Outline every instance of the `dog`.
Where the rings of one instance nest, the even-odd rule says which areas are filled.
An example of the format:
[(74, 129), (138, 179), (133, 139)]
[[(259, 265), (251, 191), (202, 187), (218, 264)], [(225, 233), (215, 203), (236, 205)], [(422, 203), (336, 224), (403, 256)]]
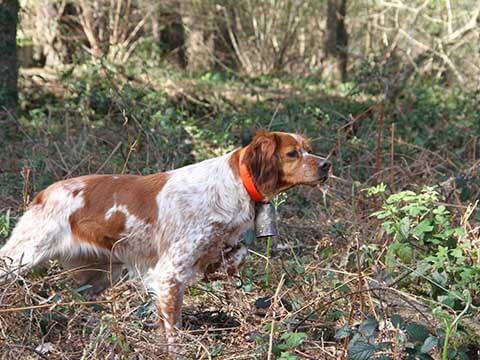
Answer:
[(318, 185), (328, 180), (331, 164), (326, 158), (312, 154), (308, 140), (298, 134), (260, 131), (249, 144), (222, 156), (170, 171), (145, 176), (127, 175), (88, 175), (56, 182), (36, 195), (29, 208), (18, 222), (6, 244), (0, 250), (0, 258), (5, 260), (9, 274), (41, 265), (53, 258), (59, 259), (65, 269), (79, 269), (73, 277), (81, 285), (89, 284), (91, 294), (98, 294), (118, 278), (125, 266), (132, 275), (138, 275), (155, 298), (161, 328), (166, 336), (169, 350), (175, 345), (177, 329), (181, 328), (181, 309), (186, 285), (195, 277), (217, 272), (232, 274), (237, 271), (247, 257), (247, 249), (239, 243), (241, 235), (254, 226), (255, 203), (269, 201), (277, 194), (298, 185)]

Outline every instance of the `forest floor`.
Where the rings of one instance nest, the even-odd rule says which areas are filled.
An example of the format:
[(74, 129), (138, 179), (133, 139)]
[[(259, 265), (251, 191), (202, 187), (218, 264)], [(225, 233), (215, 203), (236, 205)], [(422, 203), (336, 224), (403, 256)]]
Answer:
[[(443, 91), (442, 86), (417, 84), (394, 103), (384, 104), (379, 93), (351, 83), (331, 88), (314, 79), (264, 78), (249, 80), (211, 73), (192, 79), (177, 73), (146, 69), (134, 74), (115, 68), (93, 66), (89, 69), (48, 73), (31, 70), (22, 73), (20, 115), (9, 122), (11, 129), (4, 133), (0, 165), (0, 243), (6, 240), (16, 221), (35, 193), (56, 180), (91, 173), (123, 173), (144, 174), (171, 169), (221, 154), (247, 142), (256, 128), (300, 132), (310, 137), (316, 152), (329, 156), (334, 165), (333, 176), (323, 188), (298, 188), (277, 200), (280, 237), (274, 238), (270, 249), (265, 240), (245, 239), (252, 251), (240, 277), (211, 283), (197, 283), (188, 288), (183, 312), (184, 326), (181, 348), (186, 359), (422, 359), (479, 359), (480, 353), (478, 306), (480, 271), (470, 260), (479, 253), (479, 217), (475, 203), (480, 191), (478, 144), (480, 113), (474, 94)], [(155, 326), (154, 305), (139, 281), (126, 278), (90, 303), (55, 261), (46, 268), (0, 284), (0, 359), (162, 359), (165, 344)], [(371, 195), (366, 189), (385, 183), (385, 196), (409, 189), (418, 195), (426, 185), (435, 187), (436, 197), (425, 217), (441, 205), (447, 207), (449, 225), (464, 229), (463, 236), (473, 248), (462, 248), (467, 274), (457, 269), (440, 271), (434, 266), (421, 273), (419, 266), (426, 257), (440, 257), (438, 247), (416, 243), (420, 219), (411, 214), (403, 243), (395, 235), (405, 230), (386, 231), (385, 221), (371, 214), (381, 209), (386, 197)], [(458, 290), (460, 285), (473, 283), (469, 297)], [(452, 242), (455, 235), (449, 233), (442, 239)], [(448, 232), (444, 222), (438, 227)]]

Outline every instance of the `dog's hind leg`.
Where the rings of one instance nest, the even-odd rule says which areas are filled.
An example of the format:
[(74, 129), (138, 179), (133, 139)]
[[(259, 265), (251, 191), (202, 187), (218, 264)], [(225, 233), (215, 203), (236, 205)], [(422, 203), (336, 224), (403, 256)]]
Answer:
[(90, 286), (82, 292), (89, 299), (94, 299), (97, 295), (101, 293), (111, 285), (116, 283), (120, 276), (123, 268), (123, 264), (116, 262), (113, 258), (111, 264), (109, 256), (105, 255), (93, 255), (81, 254), (61, 260), (64, 269), (72, 271), (70, 275), (77, 284), (82, 287), (88, 285)]

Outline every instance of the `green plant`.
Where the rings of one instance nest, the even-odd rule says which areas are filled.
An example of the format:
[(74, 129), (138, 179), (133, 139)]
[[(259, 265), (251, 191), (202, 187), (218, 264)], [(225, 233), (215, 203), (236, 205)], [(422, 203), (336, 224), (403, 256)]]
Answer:
[(468, 311), (471, 305), (471, 297), (468, 291), (464, 291), (464, 296), (467, 302), (464, 309), (459, 313), (451, 323), (446, 320), (444, 320), (445, 331), (445, 335), (443, 343), (442, 360), (446, 360), (449, 359), (449, 351), (448, 353), (449, 345), (449, 341), (451, 334), (455, 331), (456, 327), (462, 318)]
[[(284, 324), (280, 323), (281, 324), (275, 324), (273, 329), (274, 339), (272, 348), (272, 352), (275, 356), (275, 358), (285, 360), (295, 360), (299, 358), (293, 353), (299, 347), (307, 340), (308, 336), (305, 332), (293, 332), (286, 330)], [(258, 335), (255, 339), (257, 343), (257, 352), (264, 354), (267, 351), (270, 339), (270, 335), (272, 331), (272, 323), (266, 323), (263, 328), (263, 335)]]
[[(477, 294), (478, 290), (477, 285), (480, 281), (480, 265), (478, 264), (479, 250), (473, 246), (463, 227), (454, 225), (457, 221), (444, 204), (439, 204), (439, 195), (434, 187), (424, 187), (420, 192), (404, 191), (386, 197), (384, 185), (367, 190), (369, 195), (380, 194), (384, 200), (381, 210), (375, 212), (371, 215), (382, 221), (382, 227), (391, 238), (385, 258), (387, 269), (391, 272), (395, 270), (399, 261), (404, 264), (413, 264), (413, 260), (418, 260), (416, 275), (421, 276), (430, 271), (432, 275), (431, 279), (432, 293), (436, 298), (453, 306), (455, 299), (462, 298), (462, 293), (464, 289), (470, 290), (471, 294)], [(449, 294), (455, 297), (445, 298), (441, 297)]]
[(10, 210), (7, 210), (7, 212), (3, 214), (0, 215), (0, 238), (5, 238), (9, 235), (10, 229)]
[(340, 340), (349, 339), (347, 349), (348, 359), (353, 360), (368, 359), (373, 358), (377, 351), (382, 349), (385, 346), (381, 343), (376, 343), (378, 331), (378, 322), (372, 318), (368, 318), (357, 327), (351, 327), (346, 325), (339, 329), (335, 334), (335, 339)]
[[(271, 272), (270, 271), (270, 261), (272, 242), (272, 238), (273, 237), (269, 236), (266, 239), (266, 248), (265, 255), (267, 262), (266, 260), (265, 269), (265, 286), (267, 289), (270, 285)], [(286, 202), (288, 196), (284, 193), (275, 197), (272, 201), (276, 213), (277, 213), (280, 206)]]
[[(368, 318), (359, 324), (350, 326), (346, 325), (337, 330), (335, 334), (335, 339), (339, 341), (344, 341), (348, 339), (347, 352), (348, 360), (360, 360), (373, 359), (392, 360), (398, 358), (400, 350), (404, 357), (409, 360), (430, 360), (434, 358), (431, 355), (435, 350), (442, 354), (442, 360), (459, 359), (468, 359), (465, 346), (457, 349), (451, 349), (448, 347), (449, 333), (440, 328), (432, 332), (425, 326), (417, 322), (407, 321), (398, 314), (394, 314), (386, 321), (378, 321), (373, 318)], [(452, 322), (450, 330), (455, 326)]]
[[(424, 187), (419, 193), (409, 190), (386, 196), (386, 186), (382, 184), (365, 190), (369, 196), (380, 196), (383, 200), (382, 209), (370, 215), (382, 221), (382, 226), (385, 232), (390, 238), (385, 257), (386, 268), (391, 274), (400, 268), (412, 271), (414, 279), (430, 288), (430, 297), (441, 304), (434, 309), (433, 313), (443, 326), (444, 334), (441, 339), (436, 337), (438, 348), (442, 348), (442, 359), (447, 360), (449, 356), (449, 341), (461, 320), (471, 308), (472, 296), (478, 296), (480, 279), (479, 249), (472, 245), (471, 240), (463, 227), (454, 224), (464, 224), (469, 216), (464, 216), (462, 221), (458, 220), (440, 201), (440, 196), (434, 187)], [(428, 344), (424, 344), (424, 350), (434, 343), (433, 337)]]

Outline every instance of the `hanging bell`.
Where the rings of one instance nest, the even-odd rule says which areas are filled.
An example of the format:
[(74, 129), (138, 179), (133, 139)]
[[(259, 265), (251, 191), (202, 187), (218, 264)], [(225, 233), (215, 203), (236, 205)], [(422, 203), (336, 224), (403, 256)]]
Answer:
[(268, 203), (257, 203), (255, 211), (255, 233), (257, 238), (276, 236), (278, 235), (278, 231), (276, 217), (276, 213), (274, 205), (270, 202)]

